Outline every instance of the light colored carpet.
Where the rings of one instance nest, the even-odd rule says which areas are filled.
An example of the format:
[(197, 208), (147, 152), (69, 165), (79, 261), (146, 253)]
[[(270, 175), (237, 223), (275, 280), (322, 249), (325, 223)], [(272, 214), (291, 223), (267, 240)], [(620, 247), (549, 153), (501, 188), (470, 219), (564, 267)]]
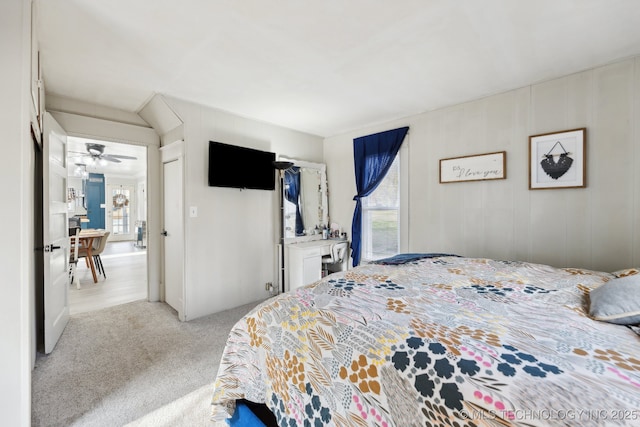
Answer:
[(227, 427), (228, 425), (224, 422), (214, 423), (209, 420), (211, 409), (210, 403), (212, 394), (210, 385), (206, 385), (187, 395), (164, 406), (150, 413), (139, 419), (127, 424), (126, 427), (189, 427), (196, 426)]
[(179, 322), (174, 310), (165, 304), (139, 301), (88, 313), (73, 315), (54, 351), (48, 356), (38, 355), (32, 381), (32, 426), (216, 426), (209, 419), (212, 385), (228, 334), (234, 324), (258, 302), (188, 322)]

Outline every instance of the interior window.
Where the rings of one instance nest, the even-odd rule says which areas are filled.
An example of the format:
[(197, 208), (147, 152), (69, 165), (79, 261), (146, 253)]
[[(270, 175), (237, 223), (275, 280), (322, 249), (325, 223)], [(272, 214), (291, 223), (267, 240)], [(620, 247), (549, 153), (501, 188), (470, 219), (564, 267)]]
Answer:
[(394, 160), (388, 172), (378, 187), (368, 196), (362, 199), (362, 261), (370, 261), (395, 255), (399, 252), (400, 242), (400, 229), (399, 224), (400, 212), (400, 189), (399, 184), (400, 178), (399, 153)]

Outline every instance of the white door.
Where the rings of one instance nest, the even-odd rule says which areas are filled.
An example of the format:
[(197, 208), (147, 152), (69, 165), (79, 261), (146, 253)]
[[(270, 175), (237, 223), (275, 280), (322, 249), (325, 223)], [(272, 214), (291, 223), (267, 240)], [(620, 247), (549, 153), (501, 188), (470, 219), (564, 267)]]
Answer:
[(163, 229), (164, 247), (164, 271), (165, 301), (178, 312), (179, 319), (184, 321), (183, 254), (183, 221), (182, 158), (163, 163), (163, 181), (164, 225)]
[(106, 192), (106, 199), (107, 221), (106, 227), (110, 232), (110, 241), (131, 241), (135, 240), (134, 230), (135, 228), (135, 220), (134, 216), (137, 211), (136, 206), (136, 193), (133, 185), (108, 184)]
[(51, 353), (69, 320), (68, 292), (69, 282), (68, 268), (69, 258), (69, 249), (67, 203), (67, 164), (66, 160), (67, 142), (67, 137), (64, 131), (48, 112), (44, 116), (43, 137), (43, 228), (44, 254), (44, 323), (45, 353)]

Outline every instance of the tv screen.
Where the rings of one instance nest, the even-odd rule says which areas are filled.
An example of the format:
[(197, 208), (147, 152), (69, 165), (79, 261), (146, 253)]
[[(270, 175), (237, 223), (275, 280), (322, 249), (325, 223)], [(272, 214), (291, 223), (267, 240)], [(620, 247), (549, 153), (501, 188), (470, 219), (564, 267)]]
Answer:
[(208, 182), (209, 186), (248, 189), (275, 190), (275, 170), (273, 164), (275, 160), (275, 153), (211, 141), (209, 141), (209, 159)]

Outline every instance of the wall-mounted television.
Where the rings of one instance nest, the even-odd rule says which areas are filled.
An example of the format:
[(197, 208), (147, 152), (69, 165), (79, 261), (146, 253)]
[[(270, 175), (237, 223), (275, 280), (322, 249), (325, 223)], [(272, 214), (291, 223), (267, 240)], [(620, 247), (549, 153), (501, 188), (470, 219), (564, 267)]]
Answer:
[(275, 160), (275, 153), (212, 141), (209, 141), (209, 148), (208, 185), (215, 187), (227, 187), (245, 189), (275, 190), (275, 170), (273, 164)]

